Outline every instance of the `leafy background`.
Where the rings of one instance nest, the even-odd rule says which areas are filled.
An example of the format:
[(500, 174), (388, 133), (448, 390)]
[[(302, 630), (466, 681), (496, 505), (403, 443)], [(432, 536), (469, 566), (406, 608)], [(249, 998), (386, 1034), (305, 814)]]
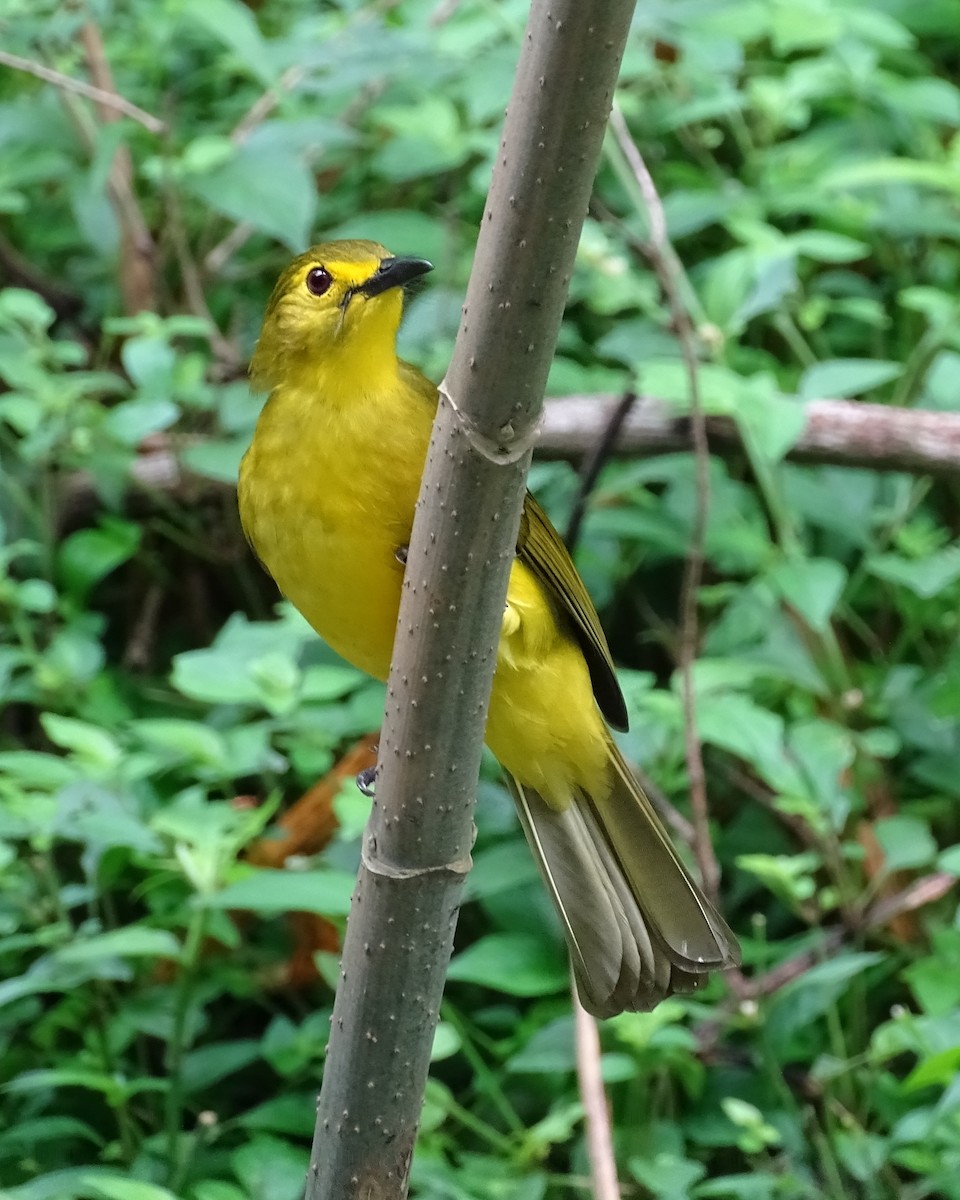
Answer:
[[(317, 236), (367, 235), (438, 264), (402, 331), (404, 353), (437, 377), (447, 362), (525, 14), (521, 1), (365, 3), (0, 0), (4, 50), (79, 79), (104, 78), (99, 46), (118, 92), (164, 123), (160, 133), (15, 69), (0, 80), (0, 400), (0, 681), (0, 1182), (13, 1200), (295, 1200), (302, 1186), (329, 1013), (335, 939), (347, 907), (365, 802), (348, 779), (334, 800), (340, 828), (324, 850), (265, 867), (249, 847), (380, 718), (381, 691), (329, 654), (258, 573), (238, 531), (231, 485), (259, 407), (242, 378), (264, 300), (285, 259)], [(657, 1198), (960, 1197), (960, 935), (956, 913), (960, 776), (960, 557), (956, 479), (785, 464), (806, 400), (831, 394), (944, 411), (959, 408), (959, 0), (641, 0), (617, 100), (660, 188), (697, 334), (705, 405), (735, 415), (748, 434), (745, 454), (710, 461), (712, 497), (696, 686), (726, 913), (744, 941), (745, 976), (602, 1026), (603, 1062), (625, 1195)], [(477, 851), (435, 1052), (413, 1185), (421, 1200), (553, 1200), (590, 1191), (566, 974), (560, 940), (493, 767), (481, 789)], [(633, 726), (624, 745), (683, 812), (687, 810), (677, 652), (677, 588), (693, 515), (693, 463), (682, 454), (608, 464), (591, 498), (577, 556), (623, 667)], [(613, 141), (606, 148), (552, 377), (554, 394), (616, 392), (634, 384), (683, 405), (687, 393), (678, 344), (642, 246), (649, 226), (636, 185)], [(562, 528), (578, 488), (574, 466), (537, 465), (531, 481)], [(169, 452), (192, 472), (185, 481), (154, 473), (130, 491), (130, 468)]]

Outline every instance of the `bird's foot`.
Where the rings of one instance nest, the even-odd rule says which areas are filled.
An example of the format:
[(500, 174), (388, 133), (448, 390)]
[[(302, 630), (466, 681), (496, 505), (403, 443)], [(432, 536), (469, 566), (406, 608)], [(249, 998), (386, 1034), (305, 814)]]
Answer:
[(375, 765), (364, 769), (359, 772), (356, 777), (356, 783), (362, 794), (368, 797), (374, 797), (376, 778), (378, 767)]

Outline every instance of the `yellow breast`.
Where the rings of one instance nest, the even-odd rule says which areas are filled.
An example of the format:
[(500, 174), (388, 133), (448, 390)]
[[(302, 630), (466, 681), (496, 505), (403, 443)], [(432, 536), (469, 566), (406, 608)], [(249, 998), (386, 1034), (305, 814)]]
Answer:
[[(313, 389), (308, 396), (288, 387), (273, 394), (262, 412), (253, 443), (241, 466), (238, 493), (242, 525), (255, 551), (283, 593), (342, 657), (378, 678), (387, 678), (403, 579), (403, 566), (397, 551), (407, 545), (433, 413), (418, 414), (424, 400), (399, 394), (389, 401), (378, 395), (375, 407), (361, 396), (325, 408)], [(383, 412), (385, 404), (398, 409), (393, 420)]]

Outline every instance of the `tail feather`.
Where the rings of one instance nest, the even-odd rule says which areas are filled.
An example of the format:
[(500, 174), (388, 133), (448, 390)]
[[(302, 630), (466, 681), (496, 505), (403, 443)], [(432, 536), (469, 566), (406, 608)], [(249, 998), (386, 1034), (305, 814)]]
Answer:
[(736, 938), (690, 876), (672, 846), (661, 821), (614, 745), (610, 744), (614, 787), (601, 802), (577, 793), (563, 809), (549, 806), (539, 793), (511, 778), (510, 784), (526, 836), (563, 924), (581, 1000), (587, 1010), (603, 1018), (625, 1010), (646, 1011), (670, 993), (693, 991), (711, 970), (733, 965), (740, 960)]

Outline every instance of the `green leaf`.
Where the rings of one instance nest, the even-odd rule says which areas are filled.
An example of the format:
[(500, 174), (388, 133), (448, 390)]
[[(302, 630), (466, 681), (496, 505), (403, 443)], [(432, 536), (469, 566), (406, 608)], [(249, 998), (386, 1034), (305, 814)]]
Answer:
[(238, 147), (233, 158), (205, 174), (187, 176), (185, 186), (217, 211), (235, 221), (246, 222), (258, 230), (275, 238), (292, 250), (299, 252), (308, 241), (316, 209), (316, 196), (313, 177), (301, 157), (282, 146), (248, 142)]
[(800, 437), (806, 427), (807, 417), (803, 405), (794, 400), (757, 388), (747, 388), (742, 391), (733, 414), (745, 440), (753, 452), (769, 463), (779, 462)]
[(0, 1132), (0, 1156), (5, 1156), (8, 1152), (22, 1154), (42, 1143), (49, 1142), (64, 1143), (78, 1138), (98, 1145), (103, 1145), (103, 1137), (89, 1125), (74, 1117), (52, 1115), (19, 1121), (16, 1125)]
[(236, 1118), (238, 1124), (249, 1129), (256, 1129), (292, 1136), (309, 1137), (315, 1128), (316, 1091), (296, 1093), (287, 1093), (272, 1097)]
[(570, 1073), (576, 1069), (574, 1018), (564, 1016), (540, 1027), (519, 1051), (513, 1054), (507, 1062), (506, 1070), (512, 1074)]
[(861, 395), (899, 377), (903, 371), (903, 364), (891, 361), (849, 358), (828, 360), (816, 364), (805, 371), (800, 381), (799, 392), (804, 399), (837, 398)]
[(912, 559), (893, 553), (869, 556), (866, 562), (867, 569), (878, 577), (903, 586), (925, 599), (933, 598), (960, 578), (960, 548), (948, 547), (922, 558)]
[(95, 1195), (104, 1197), (104, 1200), (180, 1200), (177, 1196), (166, 1188), (150, 1182), (124, 1177), (88, 1173), (83, 1178), (83, 1182), (93, 1189)]
[(537, 869), (532, 856), (524, 840), (516, 838), (486, 847), (475, 854), (473, 866), (468, 876), (465, 888), (464, 901), (482, 899), (506, 890), (532, 883), (537, 879)]
[(847, 572), (843, 565), (831, 559), (810, 558), (790, 560), (779, 564), (768, 573), (768, 578), (784, 600), (804, 618), (811, 628), (819, 632), (825, 632), (847, 581)]
[(706, 1175), (706, 1167), (701, 1163), (666, 1152), (660, 1152), (649, 1158), (632, 1157), (628, 1163), (631, 1175), (658, 1200), (692, 1200), (695, 1193), (690, 1190)]
[(181, 949), (179, 942), (170, 931), (140, 925), (133, 925), (86, 937), (80, 937), (58, 950), (56, 955), (59, 961), (69, 963), (80, 963), (107, 957), (136, 957), (179, 958)]
[(192, 762), (198, 766), (212, 768), (230, 773), (230, 763), (224, 738), (218, 731), (198, 722), (171, 718), (148, 718), (130, 722), (128, 728), (146, 746), (161, 751), (175, 761)]
[(308, 871), (301, 871), (260, 868), (249, 868), (243, 877), (219, 891), (203, 898), (206, 907), (248, 910), (268, 915), (294, 911), (312, 912), (330, 916), (347, 914), (356, 877), (349, 872), (331, 869)]
[(946, 849), (938, 856), (937, 863), (938, 869), (947, 873), (960, 877), (960, 843)]
[(166, 429), (175, 424), (180, 415), (180, 410), (170, 399), (142, 397), (124, 402), (111, 409), (104, 421), (106, 430), (124, 446), (135, 447), (150, 435)]
[(83, 600), (94, 585), (134, 555), (140, 546), (142, 528), (133, 522), (107, 517), (101, 520), (99, 527), (77, 531), (62, 542), (58, 552), (58, 565), (65, 587), (79, 598)]
[(783, 719), (778, 715), (757, 705), (748, 697), (730, 692), (715, 691), (698, 697), (697, 710), (699, 732), (703, 741), (721, 748), (746, 760), (776, 789), (782, 791), (798, 791), (802, 786), (797, 770), (785, 754)]
[(944, 1086), (954, 1081), (960, 1072), (960, 1046), (956, 1046), (925, 1058), (913, 1069), (903, 1082), (903, 1088), (907, 1093), (931, 1086)]
[(273, 85), (275, 76), (270, 46), (261, 33), (252, 11), (235, 0), (204, 0), (201, 5), (189, 5), (184, 9), (185, 17), (203, 26), (208, 33), (233, 51), (239, 61), (264, 85)]
[(247, 1191), (250, 1200), (300, 1200), (309, 1163), (309, 1154), (307, 1150), (265, 1135), (259, 1135), (232, 1154), (231, 1161), (236, 1175)]
[(569, 982), (568, 968), (555, 943), (546, 938), (522, 934), (496, 933), (483, 937), (456, 956), (449, 967), (448, 978), (456, 981), (480, 984), (517, 996), (534, 996), (549, 995), (566, 988)]
[(442, 1021), (437, 1025), (434, 1035), (430, 1059), (431, 1062), (443, 1061), (458, 1053), (462, 1045), (462, 1040), (456, 1027), (448, 1022)]
[(874, 824), (874, 831), (884, 853), (886, 871), (927, 866), (936, 856), (938, 847), (926, 822), (917, 817), (899, 814), (878, 819)]
[(64, 749), (74, 752), (80, 760), (102, 769), (111, 769), (117, 766), (121, 758), (121, 750), (115, 739), (103, 729), (84, 721), (47, 712), (41, 714), (40, 720), (44, 730), (52, 742)]
[(258, 1060), (260, 1056), (260, 1042), (250, 1039), (211, 1043), (191, 1050), (184, 1056), (182, 1078), (185, 1091), (192, 1093), (207, 1088)]
[(188, 446), (181, 451), (180, 458), (183, 466), (195, 474), (224, 483), (235, 484), (238, 477), (240, 463), (250, 444), (249, 433), (237, 438), (204, 440)]
[(797, 1032), (807, 1029), (841, 998), (854, 979), (863, 976), (865, 971), (884, 960), (884, 955), (878, 952), (844, 953), (811, 968), (801, 977), (788, 984), (777, 993), (770, 1006), (766, 1023), (769, 1036), (774, 1045), (784, 1047)]

